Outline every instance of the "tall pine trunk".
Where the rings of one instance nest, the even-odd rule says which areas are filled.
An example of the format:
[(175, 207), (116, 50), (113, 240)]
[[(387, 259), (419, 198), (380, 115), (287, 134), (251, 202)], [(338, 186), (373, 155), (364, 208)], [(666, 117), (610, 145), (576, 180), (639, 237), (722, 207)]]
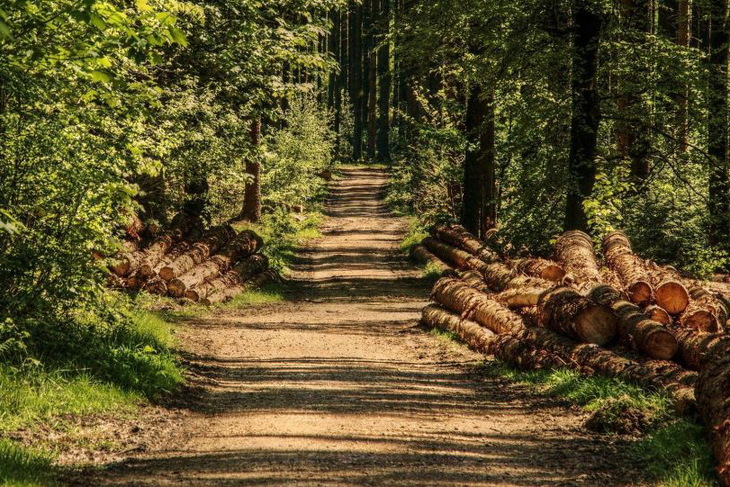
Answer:
[[(688, 107), (689, 87), (684, 82), (680, 87), (680, 93), (674, 98), (677, 105), (677, 135), (679, 142), (679, 148), (681, 152), (687, 152), (689, 140), (688, 128)], [(692, 0), (679, 0), (678, 5), (677, 32), (677, 44), (683, 48), (689, 49), (692, 33), (691, 27), (692, 21)]]
[(495, 135), (494, 114), (494, 101), (492, 93), (486, 94), (482, 86), (474, 83), (470, 88), (467, 104), (466, 123), (465, 127), (470, 148), (466, 154), (464, 166), (463, 191), (462, 225), (473, 234), (478, 237), (482, 237), (488, 229), (494, 227), (496, 223)]
[(381, 0), (382, 5), (382, 9), (379, 27), (379, 39), (380, 45), (378, 53), (378, 62), (377, 69), (379, 81), (379, 86), (377, 130), (377, 160), (380, 162), (388, 162), (390, 159), (390, 99), (391, 83), (389, 34), (390, 24), (390, 4), (391, 0)]
[(727, 20), (727, 0), (711, 0), (711, 22), (708, 95), (708, 151), (710, 158), (709, 191), (710, 237), (711, 244), (728, 246), (728, 233), (730, 229), (730, 186), (728, 168), (728, 148), (727, 144), (728, 134), (728, 44), (729, 40)]
[(584, 207), (584, 201), (592, 195), (596, 176), (595, 158), (596, 154), (598, 129), (601, 117), (596, 83), (599, 44), (603, 25), (603, 17), (592, 9), (592, 2), (588, 0), (574, 0), (572, 12), (574, 27), (571, 81), (572, 107), (570, 142), (570, 150), (568, 164), (569, 179), (568, 183), (565, 222), (565, 229), (587, 230), (588, 222)]
[(368, 134), (367, 141), (368, 157), (371, 161), (375, 160), (376, 154), (376, 137), (377, 105), (378, 92), (377, 89), (377, 81), (378, 53), (377, 44), (379, 40), (378, 31), (378, 25), (380, 21), (380, 0), (371, 0), (371, 13), (368, 38), (369, 50), (368, 85), (368, 105), (367, 120)]
[[(630, 173), (634, 184), (642, 184), (649, 175), (649, 164), (648, 157), (651, 150), (650, 117), (649, 109), (646, 102), (642, 98), (642, 92), (649, 84), (650, 66), (643, 66), (642, 69), (634, 69), (620, 81), (620, 93), (617, 104), (619, 120), (616, 126), (617, 147), (622, 157), (630, 160)], [(642, 49), (647, 47), (647, 35), (653, 31), (653, 5), (651, 0), (620, 0), (620, 11), (622, 19), (622, 27), (632, 45)]]
[(354, 124), (352, 141), (353, 157), (354, 162), (362, 160), (363, 124), (363, 85), (362, 81), (363, 77), (362, 34), (362, 13), (363, 9), (362, 4), (353, 0), (350, 5), (349, 24), (349, 61), (350, 83), (350, 96), (353, 107), (353, 112)]
[(257, 118), (251, 122), (250, 131), (250, 138), (253, 149), (252, 155), (246, 162), (246, 173), (249, 178), (245, 186), (244, 203), (240, 219), (255, 223), (260, 220), (262, 211), (261, 192), (261, 169), (260, 162), (258, 158), (258, 149), (261, 144), (261, 119)]

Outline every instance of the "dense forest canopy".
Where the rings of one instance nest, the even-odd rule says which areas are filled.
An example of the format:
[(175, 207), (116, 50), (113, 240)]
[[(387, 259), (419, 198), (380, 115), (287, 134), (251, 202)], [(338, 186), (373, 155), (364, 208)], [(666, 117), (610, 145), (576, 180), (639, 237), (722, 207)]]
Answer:
[(565, 229), (582, 229), (601, 235), (614, 228), (626, 231), (642, 254), (702, 275), (727, 268), (730, 246), (730, 190), (728, 160), (728, 31), (726, 2), (717, 0), (600, 0), (457, 1), (379, 0), (177, 1), (11, 0), (0, 7), (0, 229), (0, 336), (19, 337), (34, 323), (77, 323), (80, 316), (117, 306), (105, 288), (109, 260), (130, 240), (147, 238), (141, 232), (168, 227), (177, 215), (191, 216), (210, 226), (233, 220), (266, 221), (285, 229), (295, 210), (316, 201), (324, 183), (317, 176), (339, 161), (388, 163), (393, 179), (388, 198), (393, 206), (418, 215), (422, 225), (458, 220), (479, 237), (495, 225), (516, 246), (546, 253), (554, 236)]

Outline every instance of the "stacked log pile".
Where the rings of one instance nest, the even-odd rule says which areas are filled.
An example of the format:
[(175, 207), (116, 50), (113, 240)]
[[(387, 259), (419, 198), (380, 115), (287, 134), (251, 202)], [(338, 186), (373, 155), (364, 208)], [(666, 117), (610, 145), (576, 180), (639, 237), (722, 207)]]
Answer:
[(437, 227), (418, 249), (418, 260), (437, 263), (450, 271), (435, 284), (431, 297), (432, 303), (424, 309), (422, 319), (425, 324), (454, 332), (473, 348), (524, 368), (573, 367), (583, 373), (619, 377), (653, 389), (666, 391), (680, 411), (698, 411), (708, 426), (722, 484), (730, 486), (730, 336), (724, 332), (730, 309), (730, 285), (721, 282), (707, 283), (685, 277), (674, 269), (646, 261), (633, 252), (629, 239), (618, 231), (603, 238), (600, 260), (595, 253), (593, 240), (583, 232), (569, 231), (556, 240), (554, 260), (529, 257), (515, 260), (509, 257), (510, 247), (497, 237), (490, 235), (489, 245), (471, 236), (461, 227), (454, 225)]
[(276, 279), (276, 273), (270, 271), (266, 257), (259, 253), (263, 244), (262, 239), (251, 230), (237, 232), (229, 225), (219, 225), (202, 232), (199, 222), (191, 222), (181, 217), (175, 217), (169, 230), (153, 239), (146, 245), (126, 246), (110, 266), (112, 277), (111, 281), (115, 286), (132, 290), (143, 290), (154, 294), (180, 298), (185, 302), (199, 302), (207, 305), (226, 301), (248, 289), (259, 287)]

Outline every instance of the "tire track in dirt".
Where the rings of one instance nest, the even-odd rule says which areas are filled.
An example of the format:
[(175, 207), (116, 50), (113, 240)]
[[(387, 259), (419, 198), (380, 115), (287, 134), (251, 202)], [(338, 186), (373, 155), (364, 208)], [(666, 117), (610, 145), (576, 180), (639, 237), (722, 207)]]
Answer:
[(402, 257), (397, 246), (406, 230), (405, 220), (390, 215), (381, 198), (388, 176), (378, 169), (345, 169), (343, 180), (333, 182), (323, 237), (300, 252), (289, 287), (291, 293), (286, 303), (217, 313), (187, 325), (181, 334), (182, 347), (194, 371), (201, 376), (202, 392), (169, 438), (160, 438), (149, 450), (132, 456), (78, 482), (84, 485), (306, 486), (383, 485), (454, 486), (631, 485), (631, 473), (641, 469), (630, 462), (620, 439), (590, 435), (581, 428), (583, 417), (558, 403), (504, 382), (483, 377), (473, 368), (484, 359), (462, 347), (429, 335), (416, 326), (430, 287)]

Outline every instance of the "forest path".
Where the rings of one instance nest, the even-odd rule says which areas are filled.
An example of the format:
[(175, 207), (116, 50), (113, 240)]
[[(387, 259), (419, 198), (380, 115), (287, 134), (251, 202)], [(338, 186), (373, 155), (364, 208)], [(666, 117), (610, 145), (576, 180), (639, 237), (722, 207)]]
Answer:
[(431, 335), (416, 327), (430, 287), (401, 255), (398, 246), (408, 224), (390, 214), (381, 199), (388, 175), (379, 169), (344, 169), (344, 179), (333, 183), (323, 237), (300, 252), (286, 303), (222, 311), (185, 326), (180, 341), (193, 370), (202, 377), (202, 392), (171, 438), (161, 438), (159, 444), (82, 480), (85, 485), (305, 486), (382, 485), (457, 486), (628, 485), (632, 467), (616, 438), (599, 438), (581, 429), (583, 417), (555, 401), (476, 373), (474, 366), (484, 359), (462, 347)]

